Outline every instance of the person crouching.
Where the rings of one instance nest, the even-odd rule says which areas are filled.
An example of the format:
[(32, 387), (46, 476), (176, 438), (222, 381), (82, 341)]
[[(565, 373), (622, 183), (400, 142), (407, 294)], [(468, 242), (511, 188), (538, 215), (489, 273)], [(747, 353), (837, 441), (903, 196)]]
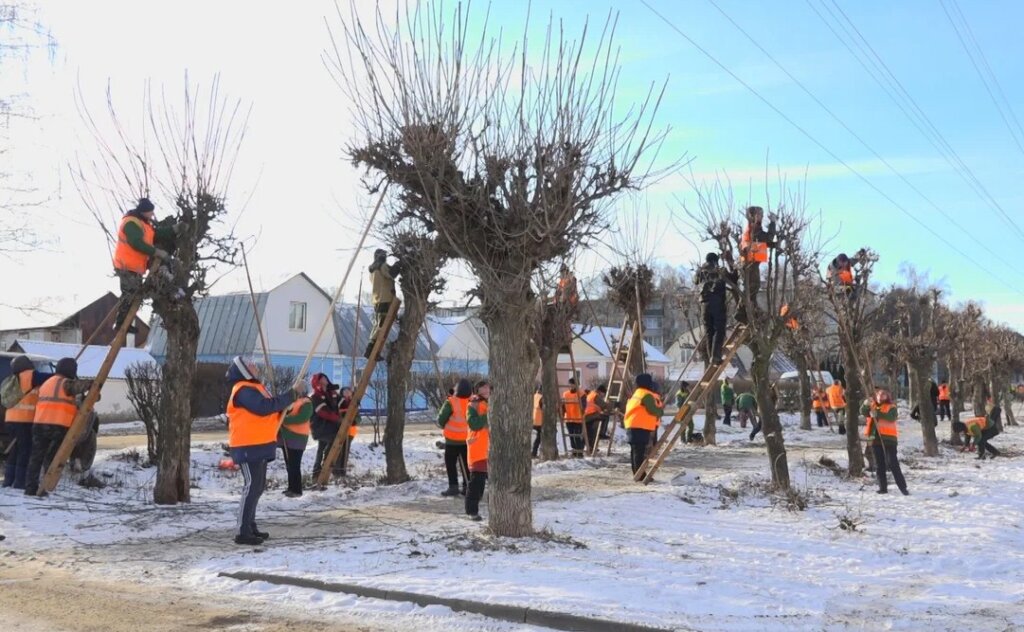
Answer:
[(276, 457), (276, 442), (281, 412), (287, 410), (297, 398), (305, 395), (305, 386), (301, 380), (296, 382), (291, 391), (273, 398), (258, 380), (258, 371), (254, 363), (237, 356), (233, 360), (225, 378), (232, 387), (226, 411), (228, 420), (229, 445), (231, 457), (243, 474), (244, 482), (238, 517), (238, 533), (234, 540), (237, 545), (259, 545), (269, 538), (269, 534), (258, 530), (255, 517), (257, 504), (265, 488), (267, 464)]

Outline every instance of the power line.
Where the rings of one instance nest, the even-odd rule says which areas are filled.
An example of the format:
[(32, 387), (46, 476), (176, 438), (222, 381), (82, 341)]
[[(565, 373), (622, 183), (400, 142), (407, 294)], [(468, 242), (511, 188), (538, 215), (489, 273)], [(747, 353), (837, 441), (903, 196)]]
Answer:
[(835, 121), (909, 187), (951, 223), (955, 227), (972, 239), (975, 243), (1002, 263), (1010, 268), (1015, 265), (995, 252), (986, 244), (957, 222), (953, 216), (940, 207), (885, 158), (852, 129), (823, 102), (773, 56), (753, 37), (726, 12), (720, 6), (715, 0), (707, 0), (716, 9), (738, 30), (791, 80)]
[[(944, 158), (975, 192), (1003, 217), (1006, 223), (1024, 239), (1024, 232), (1001, 206), (948, 142), (880, 56), (835, 0), (830, 0), (836, 11), (831, 10), (824, 0), (819, 0), (822, 6), (847, 33), (851, 40), (888, 80), (929, 130), (934, 139), (926, 133), (915, 122), (915, 125), (937, 149)], [(839, 38), (836, 32), (816, 9), (815, 12), (830, 29)], [(877, 76), (865, 67), (869, 74), (881, 85)], [(846, 26), (842, 22), (836, 12), (845, 20)], [(810, 0), (806, 1), (813, 8)], [(886, 91), (892, 99), (892, 94)]]
[[(1021, 140), (1024, 136), (1024, 131), (1003, 91), (982, 50), (974, 37), (970, 26), (955, 0), (951, 0), (955, 10), (962, 22), (965, 31), (975, 50), (971, 49), (964, 37), (960, 27), (955, 21), (944, 0), (940, 0), (940, 4), (957, 37), (978, 75), (1018, 149), (1024, 154), (1024, 145)], [(992, 83), (998, 91), (1002, 101), (996, 98)], [(978, 58), (988, 73), (988, 77), (979, 65)], [(1011, 123), (1007, 115), (1016, 123), (1016, 130)]]
[[(968, 256), (942, 235), (920, 220), (904, 207), (883, 191), (866, 177), (827, 147), (755, 89), (684, 32), (675, 24), (649, 4), (648, 0), (641, 0), (643, 5), (673, 30), (749, 91), (773, 111), (808, 139), (899, 210), (958, 254), (987, 274), (992, 274), (972, 258)], [(1024, 295), (1019, 289), (1014, 291)]]

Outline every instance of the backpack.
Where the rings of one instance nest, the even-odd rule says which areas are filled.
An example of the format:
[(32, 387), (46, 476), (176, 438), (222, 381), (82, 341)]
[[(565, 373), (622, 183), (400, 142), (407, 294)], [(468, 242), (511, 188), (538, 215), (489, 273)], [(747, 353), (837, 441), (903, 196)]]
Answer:
[(2, 384), (0, 384), (0, 404), (6, 409), (14, 408), (24, 398), (25, 394), (22, 390), (20, 380), (17, 374), (12, 374), (3, 380)]

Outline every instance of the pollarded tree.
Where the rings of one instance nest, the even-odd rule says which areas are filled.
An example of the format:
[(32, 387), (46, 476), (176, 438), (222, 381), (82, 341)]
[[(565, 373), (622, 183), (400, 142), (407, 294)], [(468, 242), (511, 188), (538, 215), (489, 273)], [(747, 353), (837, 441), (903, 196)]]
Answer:
[(537, 345), (540, 363), (540, 385), (543, 398), (540, 455), (542, 460), (556, 460), (558, 456), (558, 429), (561, 418), (562, 395), (560, 391), (557, 365), (561, 350), (572, 344), (573, 335), (571, 327), (578, 312), (578, 302), (566, 299), (558, 289), (551, 290), (552, 283), (546, 280), (546, 276), (541, 269), (538, 275), (540, 300), (536, 303), (533, 337)]
[(418, 341), (430, 307), (430, 294), (443, 291), (445, 283), (440, 273), (447, 259), (447, 254), (436, 234), (429, 234), (415, 227), (416, 221), (406, 221), (403, 210), (392, 213), (386, 223), (388, 227), (384, 232), (384, 238), (392, 255), (400, 262), (402, 272), (398, 281), (402, 292), (403, 310), (398, 320), (398, 332), (387, 353), (387, 416), (383, 439), (386, 464), (386, 482), (394, 484), (409, 480), (403, 454), (403, 441), (405, 426), (405, 406), (410, 387), (412, 366)]
[(610, 20), (593, 47), (585, 29), (580, 41), (573, 41), (553, 22), (538, 55), (533, 55), (524, 32), (521, 50), (506, 54), (483, 25), (477, 34), (470, 35), (471, 16), (463, 5), (423, 2), (387, 18), (378, 12), (370, 24), (360, 18), (353, 2), (348, 16), (340, 15), (342, 36), (327, 53), (328, 65), (352, 102), (357, 134), (349, 153), (355, 162), (386, 177), (408, 208), (421, 209), (423, 222), (435, 229), (454, 254), (466, 261), (477, 277), (481, 319), (487, 325), (492, 391), (490, 410), (490, 528), (499, 535), (521, 536), (533, 533), (531, 497), (530, 409), (538, 355), (532, 332), (536, 299), (530, 283), (542, 264), (564, 258), (605, 226), (608, 201), (624, 190), (641, 188), (650, 176), (646, 163), (663, 136), (649, 133), (661, 93), (652, 88), (643, 102), (633, 108), (616, 98), (615, 87), (620, 70), (613, 53), (614, 20)]
[(93, 157), (79, 163), (74, 170), (75, 182), (88, 208), (110, 240), (115, 240), (122, 206), (142, 196), (151, 197), (164, 221), (177, 226), (172, 239), (157, 245), (173, 255), (172, 264), (166, 267), (172, 280), (155, 285), (157, 289), (151, 296), (155, 313), (166, 334), (167, 359), (163, 365), (157, 443), (157, 473), (153, 499), (158, 505), (190, 501), (190, 459), (193, 385), (200, 329), (193, 299), (207, 294), (211, 285), (210, 274), (215, 268), (237, 266), (241, 252), (228, 219), (227, 193), (233, 168), (246, 127), (247, 111), (221, 94), (217, 79), (207, 91), (196, 90), (186, 79), (180, 111), (163, 98), (156, 103), (147, 89), (143, 103), (144, 119), (139, 133), (133, 135), (115, 110), (109, 88), (106, 95), (110, 126), (101, 128), (83, 105), (82, 118), (97, 145)]
[(951, 413), (950, 436), (952, 445), (960, 445), (960, 435), (952, 431), (952, 425), (960, 420), (960, 414), (966, 410), (964, 405), (968, 391), (966, 376), (969, 365), (976, 360), (976, 353), (981, 341), (983, 322), (983, 311), (979, 305), (969, 302), (945, 315), (940, 321), (940, 345), (949, 370), (949, 382), (951, 389)]

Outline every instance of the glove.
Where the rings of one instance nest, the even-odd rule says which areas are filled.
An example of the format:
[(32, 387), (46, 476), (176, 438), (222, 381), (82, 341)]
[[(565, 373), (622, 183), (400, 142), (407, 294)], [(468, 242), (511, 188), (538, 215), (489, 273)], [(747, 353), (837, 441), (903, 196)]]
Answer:
[(157, 259), (162, 260), (167, 260), (170, 256), (168, 252), (160, 248), (156, 248), (153, 256)]
[(189, 227), (185, 222), (179, 222), (174, 225), (173, 230), (174, 234), (178, 237), (182, 237), (188, 231)]
[(298, 379), (292, 386), (292, 390), (296, 397), (296, 398), (300, 398), (306, 396), (306, 385), (304, 380)]

